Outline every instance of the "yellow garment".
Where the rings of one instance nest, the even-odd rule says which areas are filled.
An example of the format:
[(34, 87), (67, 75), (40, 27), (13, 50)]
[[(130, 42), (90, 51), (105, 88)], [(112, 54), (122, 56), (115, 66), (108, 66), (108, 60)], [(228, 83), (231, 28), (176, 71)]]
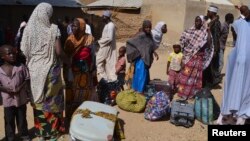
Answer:
[[(64, 78), (67, 83), (68, 81), (66, 88), (66, 116), (71, 117), (71, 116), (77, 107), (84, 101), (89, 99), (90, 98), (90, 94), (92, 91), (91, 87), (92, 85), (92, 78), (89, 72), (81, 72), (79, 68), (80, 67), (75, 67), (76, 66), (74, 60), (73, 60), (72, 64), (75, 66), (70, 69), (72, 69), (73, 77), (73, 82), (69, 83), (68, 80), (68, 70), (69, 68), (64, 68)], [(85, 48), (89, 46), (93, 43), (94, 38), (92, 36), (85, 33), (86, 24), (84, 20), (81, 18), (76, 18), (79, 22), (79, 34), (76, 35), (72, 34), (68, 37), (65, 43), (65, 52), (69, 57), (73, 57), (81, 48)]]
[(131, 63), (127, 72), (126, 71), (125, 80), (127, 85), (127, 89), (131, 89), (133, 76), (134, 72), (134, 63)]
[(175, 52), (174, 52), (170, 53), (170, 54), (168, 58), (168, 62), (170, 62), (170, 69), (176, 71), (180, 71), (181, 67), (181, 63), (183, 55), (180, 51), (177, 55)]
[(74, 115), (79, 114), (83, 115), (82, 116), (82, 118), (92, 118), (90, 114), (94, 114), (94, 115), (102, 117), (113, 122), (116, 122), (117, 118), (117, 117), (116, 115), (104, 112), (93, 112), (88, 109), (79, 109), (75, 111), (74, 114)]
[(70, 56), (71, 57), (75, 55), (78, 51), (80, 48), (89, 46), (90, 45), (93, 43), (94, 39), (92, 35), (86, 34), (85, 33), (86, 24), (84, 20), (80, 18), (77, 18), (78, 22), (79, 20), (80, 26), (80, 30), (77, 38), (74, 34), (69, 35), (69, 36), (66, 41), (65, 44), (65, 48), (64, 46), (66, 54)]

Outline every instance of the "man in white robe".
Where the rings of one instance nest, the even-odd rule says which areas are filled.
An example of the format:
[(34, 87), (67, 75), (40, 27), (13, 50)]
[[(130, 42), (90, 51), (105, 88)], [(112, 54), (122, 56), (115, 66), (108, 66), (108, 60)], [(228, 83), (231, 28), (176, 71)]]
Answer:
[(103, 19), (106, 24), (103, 30), (101, 39), (98, 42), (100, 46), (100, 47), (96, 55), (96, 56), (97, 76), (99, 81), (103, 78), (105, 80), (109, 82), (112, 82), (117, 80), (117, 76), (115, 72), (116, 72), (115, 67), (116, 62), (117, 58), (116, 51), (116, 47), (115, 30), (115, 26), (113, 22), (111, 20), (111, 15), (110, 11), (104, 11), (103, 18)]

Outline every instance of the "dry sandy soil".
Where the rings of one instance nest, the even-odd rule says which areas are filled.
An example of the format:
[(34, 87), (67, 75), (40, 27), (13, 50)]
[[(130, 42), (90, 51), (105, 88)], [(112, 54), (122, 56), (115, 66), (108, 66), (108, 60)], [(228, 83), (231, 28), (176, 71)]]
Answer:
[[(124, 129), (126, 138), (125, 141), (164, 141), (162, 140), (171, 141), (207, 141), (207, 126), (203, 124), (196, 120), (194, 126), (190, 128), (178, 127), (170, 123), (168, 118), (163, 119), (160, 121), (153, 122), (145, 120), (143, 113), (134, 113), (126, 112), (122, 110), (115, 106), (120, 112), (119, 116), (124, 122)], [(171, 48), (163, 48), (158, 50), (160, 57), (159, 61), (155, 61), (150, 71), (152, 78), (160, 78), (163, 80), (167, 80), (167, 76), (165, 72), (166, 68), (166, 62), (168, 53)], [(27, 117), (28, 123), (31, 135), (34, 141), (37, 140), (34, 136), (32, 131), (33, 123), (33, 114), (30, 105), (28, 106)], [(0, 118), (3, 120), (0, 120), (0, 140), (4, 139), (4, 123), (3, 108), (1, 105), (0, 110)], [(219, 104), (221, 103), (222, 93), (222, 89), (218, 87), (218, 89), (211, 90)], [(63, 141), (68, 141), (68, 136), (66, 135), (59, 139)], [(225, 58), (231, 49), (229, 46), (226, 50)], [(223, 87), (222, 83), (220, 86)], [(123, 44), (118, 44), (119, 46)], [(225, 70), (222, 71), (225, 72)]]

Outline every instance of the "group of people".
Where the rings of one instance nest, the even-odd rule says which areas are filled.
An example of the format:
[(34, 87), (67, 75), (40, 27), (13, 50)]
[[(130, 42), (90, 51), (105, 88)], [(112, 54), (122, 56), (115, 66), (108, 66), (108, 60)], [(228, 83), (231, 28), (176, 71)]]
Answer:
[(201, 15), (196, 17), (194, 21), (194, 25), (190, 28), (184, 31), (181, 36), (179, 43), (173, 45), (174, 52), (169, 55), (167, 69), (167, 73), (169, 76), (169, 82), (178, 96), (184, 99), (194, 98), (195, 94), (203, 88), (212, 88), (222, 81), (222, 76), (221, 72), (223, 67), (224, 53), (225, 48), (227, 39), (229, 32), (229, 25), (233, 22), (234, 18), (231, 13), (226, 14), (225, 21), (222, 25), (220, 22), (217, 15), (218, 9), (216, 6), (211, 5), (208, 9), (207, 15), (205, 16)]
[[(132, 84), (132, 89), (140, 93), (144, 92), (145, 87), (148, 83), (150, 79), (149, 69), (152, 65), (153, 61), (158, 59), (158, 55), (155, 50), (160, 46), (162, 40), (163, 34), (167, 32), (167, 25), (163, 22), (158, 22), (154, 29), (152, 29), (152, 22), (146, 19), (142, 24), (140, 31), (126, 42), (126, 46), (120, 47), (118, 59), (117, 56), (115, 33), (115, 26), (111, 19), (111, 12), (106, 10), (103, 14), (103, 20), (105, 23), (101, 38), (96, 46), (93, 36), (86, 32), (86, 21), (81, 18), (74, 19), (70, 27), (72, 32), (67, 38), (64, 44), (60, 41), (61, 33), (57, 25), (51, 24), (50, 19), (53, 14), (53, 9), (51, 5), (47, 3), (41, 3), (35, 8), (28, 21), (20, 32), (19, 41), (20, 50), (14, 49), (15, 47), (8, 45), (1, 46), (0, 51), (0, 55), (3, 62), (0, 68), (0, 89), (3, 100), (6, 139), (9, 141), (15, 140), (15, 122), (21, 139), (25, 141), (31, 140), (28, 134), (28, 130), (26, 117), (27, 103), (30, 102), (33, 108), (34, 122), (36, 133), (40, 140), (57, 140), (61, 133), (65, 131), (63, 113), (66, 109), (66, 120), (69, 121), (74, 111), (83, 101), (88, 100), (98, 101), (98, 96), (96, 93), (97, 82), (102, 80), (106, 82), (111, 82), (118, 81), (122, 90), (123, 89), (126, 67), (126, 62), (125, 53), (127, 56), (128, 62), (134, 65)], [(229, 31), (229, 25), (233, 22), (234, 18), (230, 13), (225, 16), (225, 23), (221, 25), (217, 16), (218, 8), (214, 6), (209, 6), (207, 16), (197, 16), (192, 27), (182, 33), (179, 43), (173, 44), (174, 52), (168, 57), (167, 72), (170, 82), (178, 96), (186, 99), (195, 97), (196, 92), (205, 87), (213, 87), (221, 81), (221, 70), (223, 66), (223, 56), (226, 42)], [(224, 119), (238, 118), (237, 124), (243, 124), (245, 120), (250, 117), (249, 102), (249, 93), (250, 83), (246, 80), (250, 79), (248, 74), (249, 68), (248, 46), (247, 39), (250, 32), (250, 10), (242, 5), (241, 12), (245, 17), (236, 20), (233, 25), (234, 36), (236, 41), (235, 46), (229, 56), (228, 61), (221, 114), (218, 123), (223, 124)], [(66, 98), (64, 98), (64, 82), (66, 86)], [(23, 62), (18, 59), (21, 56), (26, 56)], [(63, 75), (60, 74), (63, 67)]]
[(217, 15), (218, 8), (214, 6), (209, 6), (207, 16), (196, 16), (194, 26), (182, 33), (179, 44), (173, 45), (174, 52), (169, 55), (167, 69), (167, 73), (169, 76), (169, 82), (179, 97), (186, 99), (193, 98), (196, 94), (199, 91), (203, 88), (212, 88), (219, 83), (220, 83), (222, 78), (221, 73), (224, 62), (224, 54), (226, 43), (230, 28), (230, 24), (232, 24), (231, 28), (234, 39), (234, 46), (228, 58), (228, 63), (226, 69), (226, 74), (223, 94), (224, 92), (221, 108), (221, 113), (217, 121), (217, 124), (231, 124), (244, 125), (246, 119), (250, 118), (249, 99), (249, 77), (248, 73), (249, 69), (249, 65), (248, 48), (250, 44), (246, 42), (250, 32), (250, 12), (248, 7), (243, 5), (239, 9), (242, 15), (234, 22), (234, 17), (231, 13), (225, 14), (225, 22), (221, 25)]
[[(97, 53), (94, 41), (94, 37), (86, 31), (86, 23), (84, 19), (80, 18), (74, 19), (70, 27), (72, 33), (69, 34), (64, 44), (60, 40), (62, 35), (60, 29), (57, 25), (51, 23), (50, 20), (53, 14), (53, 9), (51, 5), (47, 3), (40, 3), (33, 11), (27, 23), (21, 25), (18, 35), (18, 44), (13, 47), (12, 45), (5, 45), (1, 46), (0, 51), (1, 59), (3, 62), (0, 68), (0, 89), (4, 108), (5, 130), (6, 140), (11, 141), (15, 141), (15, 133), (16, 125), (20, 136), (20, 140), (31, 140), (28, 134), (28, 129), (26, 117), (26, 105), (29, 101), (33, 107), (34, 123), (36, 136), (42, 141), (47, 140), (53, 141), (58, 139), (61, 133), (65, 131), (65, 122), (69, 122), (73, 113), (76, 109), (83, 101), (88, 100), (98, 101), (98, 97), (96, 93), (97, 77), (110, 81), (116, 81), (120, 73), (124, 73), (124, 63), (125, 48), (120, 48), (119, 59), (117, 63), (115, 35), (115, 27), (111, 20), (111, 11), (104, 11), (103, 18), (105, 25), (101, 39), (98, 42), (100, 46)], [(64, 120), (63, 111), (66, 110), (66, 120)], [(20, 56), (25, 57), (25, 60), (20, 61)], [(64, 96), (64, 84), (66, 87), (66, 93)], [(61, 71), (63, 69), (63, 76)]]

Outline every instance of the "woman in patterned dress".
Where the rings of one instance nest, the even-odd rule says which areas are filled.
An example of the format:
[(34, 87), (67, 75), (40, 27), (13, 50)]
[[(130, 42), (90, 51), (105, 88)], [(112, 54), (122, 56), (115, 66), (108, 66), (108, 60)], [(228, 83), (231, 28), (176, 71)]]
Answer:
[(31, 86), (32, 100), (32, 104), (34, 112), (34, 118), (36, 133), (40, 140), (50, 139), (52, 141), (57, 140), (60, 134), (60, 133), (64, 131), (63, 120), (64, 99), (63, 92), (63, 86), (61, 74), (61, 61), (70, 66), (70, 61), (61, 48), (60, 41), (60, 32), (57, 26), (49, 22), (53, 12), (52, 6), (47, 3), (40, 3), (34, 10), (24, 31), (22, 40), (21, 45), (21, 49), (26, 57), (27, 59), (27, 65), (29, 69), (30, 74)]
[(180, 44), (182, 48), (183, 56), (182, 64), (183, 64), (182, 68), (179, 75), (178, 94), (178, 96), (183, 98), (185, 99), (189, 98), (193, 98), (196, 92), (202, 89), (202, 73), (205, 68), (210, 64), (213, 54), (213, 50), (211, 35), (210, 31), (207, 27), (203, 16), (197, 16), (195, 19), (195, 25), (189, 29), (182, 33), (181, 39), (180, 40)]
[(65, 51), (70, 58), (72, 58), (72, 66), (69, 68), (65, 69), (65, 74), (69, 74), (70, 71), (72, 71), (73, 79), (69, 81), (69, 75), (64, 77), (67, 84), (66, 95), (66, 114), (67, 120), (70, 120), (73, 113), (76, 109), (83, 101), (90, 100), (95, 100), (91, 98), (93, 96), (92, 93), (93, 92), (95, 87), (93, 85), (93, 74), (92, 76), (94, 62), (93, 61), (91, 51), (91, 46), (94, 39), (93, 39), (92, 35), (85, 33), (85, 29), (86, 25), (85, 21), (81, 18), (78, 18), (73, 21), (72, 28), (73, 34), (71, 34), (68, 38), (65, 43)]

